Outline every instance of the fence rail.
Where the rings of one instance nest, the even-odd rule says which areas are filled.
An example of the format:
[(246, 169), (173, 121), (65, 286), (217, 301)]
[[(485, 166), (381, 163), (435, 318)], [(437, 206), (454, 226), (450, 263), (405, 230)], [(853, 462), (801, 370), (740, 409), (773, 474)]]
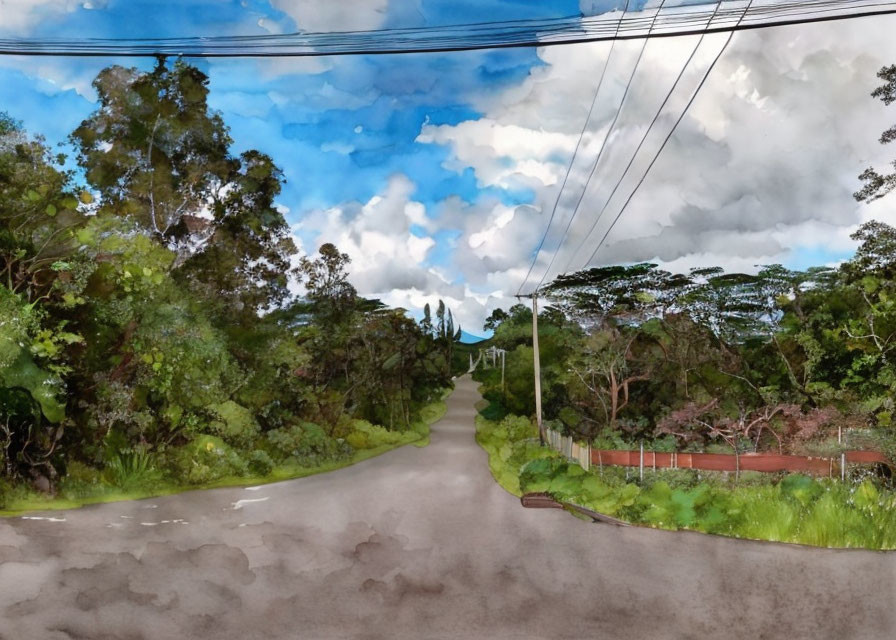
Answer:
[(845, 464), (883, 464), (895, 470), (892, 462), (882, 453), (871, 451), (850, 451), (836, 457), (823, 457), (746, 453), (736, 456), (732, 454), (691, 453), (677, 452), (666, 453), (647, 451), (615, 450), (599, 450), (574, 442), (572, 438), (547, 429), (547, 441), (551, 447), (587, 470), (592, 466), (612, 466), (635, 467), (646, 469), (691, 469), (736, 472), (744, 471), (773, 472), (799, 472), (829, 476), (842, 475)]

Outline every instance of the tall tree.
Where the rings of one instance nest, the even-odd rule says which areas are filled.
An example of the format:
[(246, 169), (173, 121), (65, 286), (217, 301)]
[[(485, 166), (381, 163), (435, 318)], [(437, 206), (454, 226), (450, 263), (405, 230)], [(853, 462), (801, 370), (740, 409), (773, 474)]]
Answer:
[(166, 240), (178, 240), (184, 229), (178, 225), (184, 215), (198, 215), (207, 208), (209, 202), (223, 197), (234, 162), (227, 151), (232, 140), (220, 115), (208, 111), (208, 77), (195, 67), (179, 60), (169, 67), (161, 57), (151, 73), (114, 65), (103, 70), (93, 83), (99, 99), (98, 109), (73, 132), (71, 138), (79, 153), (78, 159), (90, 184), (101, 193), (104, 208), (119, 215), (126, 215), (138, 221), (144, 229)]
[[(870, 202), (880, 199), (896, 189), (896, 171), (889, 173), (880, 173), (871, 166), (861, 174), (860, 179), (865, 182), (864, 188), (854, 194), (855, 198), (860, 201)], [(890, 105), (896, 102), (896, 65), (884, 66), (878, 73), (878, 77), (886, 83), (872, 91), (872, 97), (878, 98), (886, 105)], [(880, 138), (880, 144), (888, 144), (896, 140), (896, 124), (885, 131)], [(892, 164), (896, 169), (896, 160)]]

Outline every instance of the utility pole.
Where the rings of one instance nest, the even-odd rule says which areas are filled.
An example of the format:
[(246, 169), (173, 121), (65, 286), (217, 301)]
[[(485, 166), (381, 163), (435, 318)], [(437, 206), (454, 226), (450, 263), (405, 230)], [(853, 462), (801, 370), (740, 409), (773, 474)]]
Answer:
[(502, 368), (501, 366), (501, 378), (502, 392), (506, 397), (505, 373), (505, 360), (506, 352), (503, 348), (501, 351)]
[(538, 315), (537, 290), (532, 296), (533, 326), (533, 342), (534, 376), (536, 412), (536, 418), (541, 445), (545, 445), (545, 436), (542, 418), (542, 405), (539, 348), (538, 335)]

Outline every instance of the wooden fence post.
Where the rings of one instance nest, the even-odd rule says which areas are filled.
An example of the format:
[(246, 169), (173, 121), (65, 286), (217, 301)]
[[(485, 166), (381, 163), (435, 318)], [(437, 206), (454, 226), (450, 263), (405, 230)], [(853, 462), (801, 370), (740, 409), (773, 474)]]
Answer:
[(639, 473), (640, 481), (643, 482), (644, 466), (644, 446), (642, 441), (640, 447), (640, 452)]

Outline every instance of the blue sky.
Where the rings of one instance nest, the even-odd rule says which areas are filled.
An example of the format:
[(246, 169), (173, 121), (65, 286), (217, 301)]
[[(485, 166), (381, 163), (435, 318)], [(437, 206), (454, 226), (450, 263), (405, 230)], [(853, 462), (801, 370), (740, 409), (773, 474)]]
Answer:
[[(442, 296), (473, 334), (493, 307), (511, 305), (544, 228), (609, 50), (605, 44), (540, 49), (346, 58), (194, 61), (210, 76), (210, 102), (230, 126), (236, 152), (255, 147), (273, 156), (288, 180), (280, 200), (304, 251), (331, 240), (352, 256), (358, 290), (412, 310)], [(609, 243), (602, 261), (658, 260), (680, 269), (707, 262), (743, 269), (777, 260), (801, 267), (840, 260), (850, 254), (849, 231), (870, 215), (891, 216), (892, 209), (861, 210), (849, 199), (864, 164), (884, 158), (875, 138), (893, 116), (867, 97), (880, 63), (896, 61), (891, 20), (881, 19), (869, 30), (868, 23), (739, 35), (689, 117)], [(6, 0), (0, 20), (0, 37), (159, 37), (277, 33), (301, 30), (368, 29), (594, 14), (623, 3), (595, 0), (354, 0), (189, 0), (169, 2), (138, 0)], [(55, 145), (96, 107), (90, 81), (108, 63), (150, 68), (151, 59), (0, 58), (0, 107)], [(626, 144), (641, 135), (649, 108), (696, 40), (650, 45), (637, 75), (641, 83), (612, 137), (620, 151), (599, 168), (609, 183), (624, 164)], [(583, 139), (586, 158), (595, 156), (639, 43), (619, 47), (609, 65), (605, 111), (598, 110)], [(810, 127), (833, 114), (847, 116), (851, 123), (819, 137)], [(779, 130), (780, 147), (762, 148), (757, 137)], [(818, 156), (827, 153), (843, 158), (833, 167), (819, 165)], [(580, 223), (597, 207), (588, 196)], [(536, 268), (545, 268), (552, 255), (544, 254)], [(557, 265), (581, 266), (560, 256)], [(582, 233), (577, 218), (571, 234)]]

